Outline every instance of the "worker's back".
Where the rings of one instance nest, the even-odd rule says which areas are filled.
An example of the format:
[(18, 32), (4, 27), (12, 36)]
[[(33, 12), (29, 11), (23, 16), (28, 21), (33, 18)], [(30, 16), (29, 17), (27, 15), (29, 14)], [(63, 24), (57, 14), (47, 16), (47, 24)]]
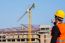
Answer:
[(60, 33), (60, 37), (58, 37), (58, 40), (63, 43), (65, 43), (65, 23), (61, 23), (57, 24), (57, 25), (59, 29), (61, 34)]

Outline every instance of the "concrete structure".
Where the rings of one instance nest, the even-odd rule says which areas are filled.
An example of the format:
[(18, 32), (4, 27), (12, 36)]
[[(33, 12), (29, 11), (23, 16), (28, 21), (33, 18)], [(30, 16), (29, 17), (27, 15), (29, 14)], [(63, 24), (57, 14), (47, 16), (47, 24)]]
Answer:
[(51, 33), (50, 35), (51, 31), (50, 33), (51, 30), (51, 27), (48, 25), (40, 25), (40, 29), (39, 33), (40, 37), (40, 43), (50, 43), (51, 37)]
[[(24, 28), (22, 31), (22, 27), (16, 27), (10, 28), (0, 29), (0, 43), (27, 43), (29, 41), (27, 35), (28, 37), (28, 33), (27, 28), (28, 28), (25, 24), (24, 26), (23, 24)], [(50, 43), (50, 38), (51, 40), (50, 33), (50, 26), (48, 25), (36, 25), (32, 26), (32, 39), (31, 37), (32, 43)]]

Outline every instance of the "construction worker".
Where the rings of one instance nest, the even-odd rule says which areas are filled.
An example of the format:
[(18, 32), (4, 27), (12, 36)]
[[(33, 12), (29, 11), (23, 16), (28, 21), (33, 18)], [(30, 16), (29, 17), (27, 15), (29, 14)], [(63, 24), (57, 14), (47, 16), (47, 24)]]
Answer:
[(63, 21), (65, 14), (63, 10), (57, 10), (55, 14), (55, 19), (54, 23), (53, 21), (54, 25), (51, 32), (52, 38), (51, 39), (51, 43), (65, 43), (65, 26), (64, 28), (65, 24), (64, 22), (63, 24)]

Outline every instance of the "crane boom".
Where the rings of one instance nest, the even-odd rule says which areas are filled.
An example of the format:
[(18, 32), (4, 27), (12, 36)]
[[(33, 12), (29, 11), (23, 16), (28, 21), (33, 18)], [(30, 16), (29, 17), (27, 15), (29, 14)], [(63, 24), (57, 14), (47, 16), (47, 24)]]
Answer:
[(31, 10), (33, 8), (35, 8), (35, 4), (33, 3), (31, 7), (28, 9)]
[(19, 21), (26, 15), (27, 11), (17, 20)]

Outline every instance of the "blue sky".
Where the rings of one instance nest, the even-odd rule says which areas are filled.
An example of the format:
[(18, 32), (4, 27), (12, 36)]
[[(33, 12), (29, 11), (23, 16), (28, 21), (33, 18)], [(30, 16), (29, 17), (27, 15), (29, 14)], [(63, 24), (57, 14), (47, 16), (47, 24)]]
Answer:
[[(36, 8), (32, 9), (32, 24), (37, 24), (35, 25), (41, 24), (45, 24), (52, 25), (51, 20), (52, 19), (54, 19), (54, 15), (55, 11), (59, 9), (63, 9), (65, 12), (65, 0), (0, 0), (0, 28), (9, 27), (16, 27), (21, 25), (19, 24), (28, 24), (28, 15), (25, 15), (23, 19), (21, 19), (18, 23), (17, 21), (19, 17), (23, 15), (27, 8), (34, 2), (36, 6), (34, 7)], [(65, 21), (65, 20), (64, 19), (64, 21)]]

